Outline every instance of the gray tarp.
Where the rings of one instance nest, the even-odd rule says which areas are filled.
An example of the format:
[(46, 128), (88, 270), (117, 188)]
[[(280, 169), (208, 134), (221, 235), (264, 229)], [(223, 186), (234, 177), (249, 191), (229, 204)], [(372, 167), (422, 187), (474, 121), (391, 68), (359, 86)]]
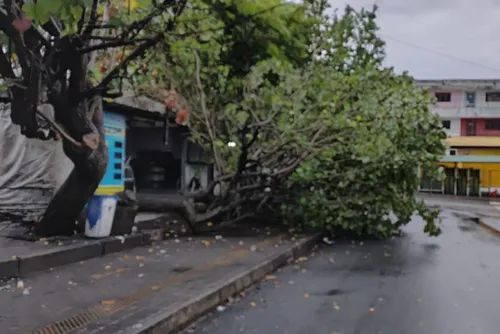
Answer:
[[(9, 104), (0, 103), (0, 214), (12, 214), (30, 217), (42, 214), (55, 192), (68, 175), (72, 168), (72, 162), (63, 154), (61, 142), (49, 141), (43, 141), (35, 139), (29, 139), (20, 134), (20, 127), (11, 123)], [(43, 111), (49, 115), (53, 112), (50, 107), (44, 106)]]

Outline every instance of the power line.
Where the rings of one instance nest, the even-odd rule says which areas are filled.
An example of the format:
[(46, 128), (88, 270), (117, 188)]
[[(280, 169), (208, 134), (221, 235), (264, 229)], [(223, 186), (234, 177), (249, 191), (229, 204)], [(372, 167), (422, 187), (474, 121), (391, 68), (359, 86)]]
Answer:
[(457, 61), (485, 69), (493, 71), (500, 72), (500, 69), (498, 68), (491, 67), (487, 65), (476, 63), (476, 62), (461, 58), (448, 54), (440, 52), (424, 47), (408, 42), (389, 36), (385, 34), (379, 34), (382, 36), (387, 39), (412, 47), (418, 49), (446, 58), (452, 59), (456, 61)]

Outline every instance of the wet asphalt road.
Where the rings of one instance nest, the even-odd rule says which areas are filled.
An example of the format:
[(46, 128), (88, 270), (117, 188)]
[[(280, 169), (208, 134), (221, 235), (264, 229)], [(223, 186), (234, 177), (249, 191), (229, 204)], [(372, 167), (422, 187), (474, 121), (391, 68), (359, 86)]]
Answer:
[(322, 245), (311, 256), (295, 265), (284, 268), (264, 282), (246, 293), (240, 300), (235, 301), (222, 312), (216, 311), (203, 319), (188, 333), (233, 334), (238, 333), (275, 334), (417, 334), (500, 334), (500, 238), (470, 221), (457, 217), (453, 211), (446, 210), (442, 212), (443, 224), (443, 234), (437, 238), (427, 237), (422, 231), (422, 221), (416, 217), (405, 229), (404, 236), (381, 242), (340, 242), (332, 246)]

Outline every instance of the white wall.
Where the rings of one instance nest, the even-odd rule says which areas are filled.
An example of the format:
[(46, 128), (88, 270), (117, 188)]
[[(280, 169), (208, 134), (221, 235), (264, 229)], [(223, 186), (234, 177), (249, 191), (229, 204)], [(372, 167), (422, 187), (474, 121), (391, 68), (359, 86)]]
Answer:
[(486, 102), (486, 92), (488, 91), (482, 90), (476, 92), (476, 107), (481, 108), (499, 108), (500, 111), (500, 102)]
[(460, 119), (448, 119), (442, 118), (442, 120), (449, 120), (450, 122), (450, 129), (445, 129), (445, 133), (446, 132), (448, 136), (460, 136), (461, 124)]

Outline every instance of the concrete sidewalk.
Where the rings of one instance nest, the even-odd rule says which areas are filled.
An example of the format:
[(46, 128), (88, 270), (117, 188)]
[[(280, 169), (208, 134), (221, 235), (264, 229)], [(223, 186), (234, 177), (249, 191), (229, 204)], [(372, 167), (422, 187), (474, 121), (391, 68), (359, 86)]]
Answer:
[(496, 199), (485, 201), (474, 198), (440, 195), (435, 195), (419, 194), (418, 197), (426, 202), (427, 205), (440, 208), (441, 209), (448, 209), (466, 213), (466, 218), (474, 222), (496, 234), (500, 234), (500, 202)]
[(478, 215), (483, 215), (500, 218), (500, 202), (496, 201), (497, 200), (485, 201), (461, 197), (452, 196), (436, 195), (418, 194), (417, 198), (425, 201), (428, 206), (454, 210), (472, 212)]
[(151, 246), (137, 248), (92, 259), (29, 275), (21, 281), (13, 280), (0, 284), (0, 325), (3, 334), (25, 333), (54, 334), (78, 333), (146, 333), (155, 330), (162, 333), (174, 333), (236, 293), (263, 278), (270, 272), (287, 263), (292, 257), (304, 254), (319, 241), (319, 236), (297, 238), (260, 230), (262, 236), (232, 237), (225, 238), (220, 236), (183, 238), (160, 241)]

